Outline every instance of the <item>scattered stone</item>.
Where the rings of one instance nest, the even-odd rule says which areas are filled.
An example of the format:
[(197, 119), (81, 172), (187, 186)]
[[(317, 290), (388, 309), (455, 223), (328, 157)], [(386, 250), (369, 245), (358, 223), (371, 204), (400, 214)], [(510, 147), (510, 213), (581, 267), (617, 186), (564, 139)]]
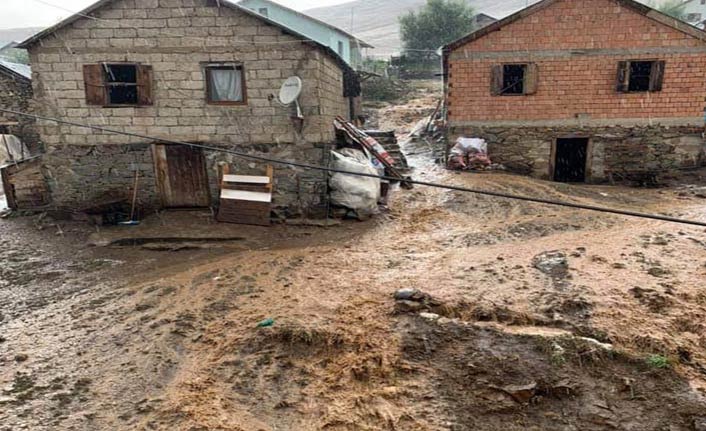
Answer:
[(512, 385), (501, 388), (501, 390), (509, 395), (517, 402), (521, 404), (528, 404), (532, 399), (535, 395), (538, 387), (538, 385), (535, 381), (531, 383), (526, 385)]
[(672, 273), (670, 271), (659, 266), (654, 266), (656, 267), (653, 267), (648, 270), (648, 274), (654, 277), (660, 278), (664, 278)]
[(415, 298), (419, 298), (423, 293), (417, 289), (408, 288), (404, 288), (396, 291), (394, 295), (395, 300), (415, 300)]
[(566, 254), (560, 251), (548, 251), (535, 256), (532, 263), (535, 268), (546, 274), (556, 277), (562, 277), (567, 274), (569, 266)]
[(424, 318), (424, 319), (433, 321), (438, 320), (441, 316), (435, 313), (421, 312), (423, 313), (419, 313), (420, 317)]
[(626, 269), (627, 267), (627, 265), (623, 263), (615, 263), (611, 266), (615, 269)]
[(407, 300), (397, 300), (395, 307), (397, 312), (402, 313), (408, 313), (417, 312), (425, 308), (423, 303), (415, 301)]
[(14, 360), (19, 363), (27, 361), (29, 358), (30, 357), (26, 354), (22, 353), (15, 355)]
[(401, 313), (408, 313), (422, 311), (434, 311), (435, 308), (443, 304), (442, 302), (435, 299), (430, 295), (416, 289), (406, 288), (395, 292), (394, 297), (396, 300), (396, 312)]
[(695, 418), (694, 421), (694, 430), (697, 431), (706, 431), (706, 417), (701, 417), (699, 418)]

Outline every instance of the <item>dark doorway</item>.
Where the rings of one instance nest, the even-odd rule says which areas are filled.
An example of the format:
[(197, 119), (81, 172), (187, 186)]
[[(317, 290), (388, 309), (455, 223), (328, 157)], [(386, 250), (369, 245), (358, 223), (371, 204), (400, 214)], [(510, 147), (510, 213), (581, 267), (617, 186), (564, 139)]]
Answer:
[(201, 149), (180, 145), (153, 145), (157, 185), (160, 192), (164, 207), (171, 208), (193, 208), (210, 206), (210, 194), (205, 159)]
[(585, 182), (586, 178), (589, 138), (562, 138), (556, 140), (556, 145), (554, 165), (554, 181), (571, 183), (580, 182)]

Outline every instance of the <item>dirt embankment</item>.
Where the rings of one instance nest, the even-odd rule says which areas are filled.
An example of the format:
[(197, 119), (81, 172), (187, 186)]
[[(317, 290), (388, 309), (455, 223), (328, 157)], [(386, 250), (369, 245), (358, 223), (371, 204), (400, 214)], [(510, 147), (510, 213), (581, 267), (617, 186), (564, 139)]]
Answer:
[[(395, 193), (390, 212), (368, 222), (325, 229), (277, 227), (237, 249), (153, 251), (140, 248), (89, 249), (65, 243), (65, 249), (38, 250), (37, 244), (50, 244), (54, 234), (17, 236), (15, 222), (0, 222), (5, 247), (0, 284), (3, 318), (0, 322), (0, 429), (63, 430), (459, 430), (649, 430), (690, 431), (706, 429), (706, 293), (706, 233), (703, 229), (423, 188)], [(504, 174), (454, 174), (425, 163), (414, 175), (460, 185), (706, 220), (706, 201), (673, 189), (656, 190), (555, 184)], [(433, 306), (409, 304), (402, 310), (392, 294), (404, 288), (416, 288), (434, 297)], [(74, 270), (76, 261), (89, 266)], [(33, 279), (60, 270), (61, 274)]]

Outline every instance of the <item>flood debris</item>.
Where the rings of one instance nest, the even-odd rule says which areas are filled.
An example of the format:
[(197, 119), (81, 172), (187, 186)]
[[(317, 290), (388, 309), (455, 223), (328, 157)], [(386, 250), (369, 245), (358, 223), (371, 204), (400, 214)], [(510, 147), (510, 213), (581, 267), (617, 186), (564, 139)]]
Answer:
[(498, 170), (505, 170), (501, 164), (493, 164), (488, 154), (488, 145), (485, 139), (460, 137), (456, 139), (456, 143), (450, 150), (447, 165), (448, 169), (455, 170), (483, 171)]

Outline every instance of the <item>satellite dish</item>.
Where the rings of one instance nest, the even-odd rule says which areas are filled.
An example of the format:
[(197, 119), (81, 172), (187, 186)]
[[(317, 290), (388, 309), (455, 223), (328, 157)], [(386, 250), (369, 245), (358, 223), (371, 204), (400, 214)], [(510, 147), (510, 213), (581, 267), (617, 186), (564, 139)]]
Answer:
[(279, 99), (283, 105), (290, 105), (294, 103), (296, 105), (297, 113), (297, 118), (303, 118), (302, 112), (298, 102), (298, 99), (302, 91), (303, 81), (298, 76), (291, 76), (283, 84), (280, 90)]

